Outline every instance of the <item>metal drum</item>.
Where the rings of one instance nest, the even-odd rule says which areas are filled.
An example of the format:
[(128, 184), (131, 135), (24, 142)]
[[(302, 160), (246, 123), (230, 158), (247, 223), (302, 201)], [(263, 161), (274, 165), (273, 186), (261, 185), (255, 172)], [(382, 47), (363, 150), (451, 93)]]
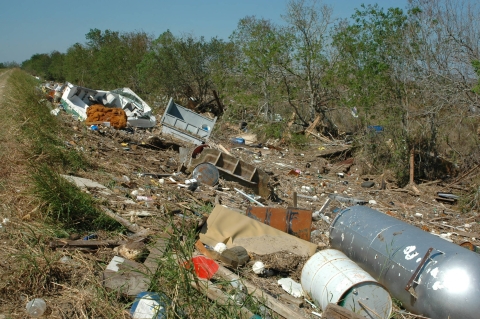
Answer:
[(201, 163), (194, 168), (192, 175), (200, 184), (204, 184), (208, 185), (213, 186), (217, 184), (219, 180), (219, 172), (215, 165), (208, 163)]
[(480, 255), (449, 242), (406, 223), (367, 207), (359, 206), (353, 206), (340, 212), (331, 225), (330, 232), (330, 242), (332, 247), (343, 252), (387, 288), (391, 295), (399, 300), (406, 309), (414, 313), (432, 318), (460, 318), (464, 319), (480, 317), (480, 304), (477, 299), (480, 294)]
[(387, 291), (371, 276), (357, 265), (344, 254), (340, 251), (332, 249), (327, 249), (316, 253), (307, 261), (302, 270), (301, 283), (304, 291), (324, 310), (329, 303), (334, 303), (352, 311), (367, 318), (378, 319), (386, 319), (390, 317), (392, 310), (392, 301)]

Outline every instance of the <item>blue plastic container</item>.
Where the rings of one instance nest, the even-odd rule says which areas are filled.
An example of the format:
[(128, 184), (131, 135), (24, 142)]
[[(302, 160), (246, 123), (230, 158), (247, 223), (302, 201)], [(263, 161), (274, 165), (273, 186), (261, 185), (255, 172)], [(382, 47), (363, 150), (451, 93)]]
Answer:
[(245, 139), (241, 138), (236, 137), (238, 138), (232, 138), (231, 141), (233, 144), (245, 144)]

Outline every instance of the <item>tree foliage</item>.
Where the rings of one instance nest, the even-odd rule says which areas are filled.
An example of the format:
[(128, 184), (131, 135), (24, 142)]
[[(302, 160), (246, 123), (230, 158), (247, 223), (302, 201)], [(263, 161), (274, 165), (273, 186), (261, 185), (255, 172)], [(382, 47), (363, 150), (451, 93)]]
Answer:
[[(472, 0), (410, 0), (406, 8), (383, 8), (378, 5), (361, 5), (349, 19), (333, 20), (333, 9), (317, 0), (289, 0), (281, 24), (253, 16), (242, 18), (227, 42), (218, 38), (206, 39), (188, 34), (176, 35), (167, 30), (155, 38), (143, 32), (123, 32), (93, 29), (86, 34), (85, 43), (75, 43), (64, 53), (35, 54), (21, 65), (25, 70), (46, 79), (69, 82), (88, 87), (106, 89), (128, 86), (158, 106), (168, 96), (184, 102), (191, 98), (206, 105), (213, 100), (212, 91), (216, 89), (227, 106), (227, 116), (231, 119), (274, 121), (295, 113), (295, 129), (306, 128), (315, 118), (320, 117), (319, 132), (338, 137), (348, 130), (357, 133), (359, 149), (373, 158), (370, 166), (379, 170), (394, 165), (404, 174), (408, 167), (408, 151), (422, 150), (416, 158), (421, 164), (416, 166), (418, 176), (431, 177), (435, 175), (435, 161), (445, 157), (459, 165), (468, 165), (468, 159), (479, 164), (480, 144), (476, 133), (480, 111), (480, 3)], [(380, 137), (368, 131), (369, 125), (383, 125), (386, 131)]]

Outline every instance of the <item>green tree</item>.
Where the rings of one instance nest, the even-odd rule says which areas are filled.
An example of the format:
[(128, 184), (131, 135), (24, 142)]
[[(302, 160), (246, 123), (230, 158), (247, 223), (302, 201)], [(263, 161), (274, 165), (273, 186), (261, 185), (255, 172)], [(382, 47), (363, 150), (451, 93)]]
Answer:
[[(287, 23), (285, 41), (288, 48), (289, 57), (283, 65), (283, 82), (285, 86), (289, 103), (295, 110), (303, 125), (307, 126), (309, 121), (313, 119), (317, 113), (321, 114), (324, 121), (333, 129), (333, 124), (327, 116), (329, 102), (336, 97), (329, 83), (328, 74), (331, 64), (329, 58), (329, 45), (327, 36), (329, 28), (332, 22), (332, 8), (314, 0), (291, 0), (287, 5), (287, 11), (283, 18)], [(309, 101), (305, 107), (302, 101)]]
[(265, 19), (259, 19), (253, 16), (249, 16), (240, 20), (236, 29), (230, 37), (230, 38), (238, 48), (240, 52), (239, 63), (238, 67), (234, 70), (237, 75), (245, 78), (246, 85), (240, 88), (252, 93), (261, 98), (257, 103), (261, 106), (258, 112), (262, 112), (266, 115), (268, 119), (272, 119), (272, 115), (276, 113), (275, 105), (279, 98), (279, 88), (281, 81), (281, 74), (279, 66), (285, 63), (281, 61), (287, 58), (287, 52), (288, 46), (284, 44), (287, 40), (283, 32), (282, 28)]
[(48, 68), (48, 78), (56, 81), (61, 82), (65, 81), (65, 76), (63, 68), (65, 54), (63, 54), (57, 51), (53, 51), (50, 55), (50, 64)]
[(49, 54), (34, 54), (30, 59), (23, 62), (22, 63), (21, 67), (26, 71), (36, 76), (42, 77), (43, 78), (47, 78), (49, 74), (48, 71), (49, 66), (50, 68), (51, 60)]
[(175, 37), (170, 31), (166, 31), (153, 41), (150, 50), (146, 53), (138, 67), (140, 74), (141, 85), (149, 92), (160, 92), (167, 96), (171, 96), (177, 99), (187, 99), (191, 97), (201, 103), (206, 101), (211, 94), (211, 90), (215, 88), (215, 79), (212, 75), (216, 74), (216, 80), (218, 84), (224, 76), (224, 72), (218, 70), (214, 72), (215, 68), (225, 67), (228, 62), (224, 55), (229, 50), (225, 49), (230, 45), (221, 40), (214, 38), (207, 42), (203, 37), (198, 39), (191, 35), (185, 35), (181, 37)]
[(66, 81), (82, 86), (89, 86), (93, 85), (93, 81), (92, 72), (91, 68), (93, 60), (93, 55), (91, 51), (83, 45), (79, 43), (76, 43), (68, 49), (64, 59), (63, 71), (65, 76)]

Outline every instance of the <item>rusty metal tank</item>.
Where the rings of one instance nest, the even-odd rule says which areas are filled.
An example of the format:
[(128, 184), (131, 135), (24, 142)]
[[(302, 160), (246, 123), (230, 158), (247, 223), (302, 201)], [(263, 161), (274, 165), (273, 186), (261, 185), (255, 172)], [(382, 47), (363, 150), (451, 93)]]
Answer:
[(353, 206), (338, 213), (330, 228), (330, 241), (332, 248), (337, 249), (343, 252), (387, 288), (393, 297), (399, 300), (406, 309), (414, 313), (432, 318), (458, 318), (467, 319), (480, 318), (480, 303), (477, 299), (480, 295), (480, 255), (399, 220), (367, 207), (361, 206)]

